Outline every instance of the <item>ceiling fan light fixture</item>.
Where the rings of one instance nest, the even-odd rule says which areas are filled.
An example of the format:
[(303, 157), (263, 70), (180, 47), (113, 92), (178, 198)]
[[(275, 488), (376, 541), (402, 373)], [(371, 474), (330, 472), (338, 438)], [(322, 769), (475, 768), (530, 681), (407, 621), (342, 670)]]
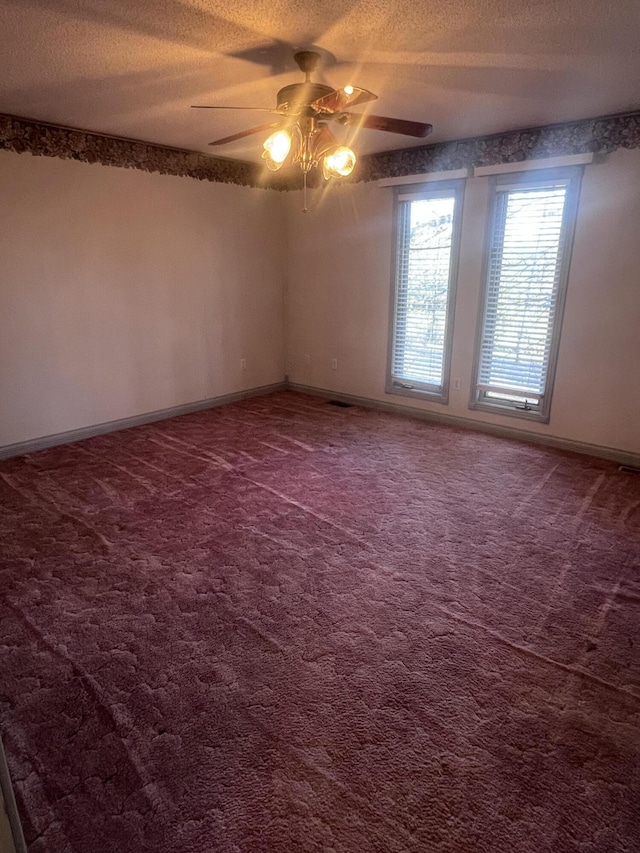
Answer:
[(332, 177), (348, 177), (353, 171), (356, 164), (356, 155), (354, 151), (346, 146), (339, 146), (324, 157), (323, 164), (323, 175), (326, 181)]
[(356, 127), (423, 138), (432, 130), (431, 124), (363, 113), (351, 113), (351, 108), (376, 100), (378, 96), (368, 90), (349, 84), (339, 89), (311, 80), (311, 75), (319, 63), (320, 55), (314, 51), (299, 51), (294, 56), (294, 60), (305, 77), (305, 81), (286, 85), (277, 92), (276, 108), (238, 106), (194, 105), (198, 109), (257, 109), (279, 116), (277, 122), (251, 128), (214, 141), (211, 145), (227, 144), (279, 126), (263, 143), (262, 158), (270, 171), (279, 171), (287, 161), (302, 170), (306, 206), (307, 176), (311, 169), (321, 167), (325, 179), (349, 177), (356, 166), (356, 153), (349, 147), (339, 144), (326, 123), (333, 121), (342, 126), (352, 125)]
[(273, 171), (277, 171), (281, 168), (290, 152), (292, 140), (290, 134), (284, 130), (278, 130), (273, 133), (264, 141), (263, 146), (264, 150), (262, 156), (268, 168)]

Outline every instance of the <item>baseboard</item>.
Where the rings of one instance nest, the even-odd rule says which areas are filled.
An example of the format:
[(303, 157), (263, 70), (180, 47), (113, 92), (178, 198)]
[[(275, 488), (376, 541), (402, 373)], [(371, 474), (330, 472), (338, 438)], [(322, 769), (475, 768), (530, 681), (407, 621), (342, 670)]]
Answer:
[(27, 853), (27, 849), (19, 816), (4, 750), (0, 739), (0, 796), (4, 801), (4, 805), (8, 820), (12, 836), (15, 853)]
[(224, 405), (253, 397), (266, 395), (287, 388), (287, 383), (281, 382), (177, 406), (77, 429), (0, 447), (0, 459), (5, 459), (30, 453), (55, 446), (65, 444), (108, 433)]
[(428, 411), (394, 403), (337, 392), (289, 382), (287, 386), (288, 390), (333, 399), (367, 408), (395, 413), (448, 425), (486, 433), (506, 438), (544, 445), (563, 450), (605, 459), (636, 468), (640, 467), (640, 455), (609, 447), (586, 443), (485, 422), (438, 412)]
[(22, 455), (55, 446), (65, 444), (108, 433), (224, 405), (253, 397), (262, 396), (278, 391), (287, 390), (338, 400), (367, 408), (390, 412), (521, 441), (540, 444), (563, 450), (610, 460), (623, 465), (640, 468), (640, 455), (609, 447), (591, 444), (533, 432), (433, 411), (428, 411), (403, 405), (285, 381), (138, 415), (0, 447), (0, 460)]

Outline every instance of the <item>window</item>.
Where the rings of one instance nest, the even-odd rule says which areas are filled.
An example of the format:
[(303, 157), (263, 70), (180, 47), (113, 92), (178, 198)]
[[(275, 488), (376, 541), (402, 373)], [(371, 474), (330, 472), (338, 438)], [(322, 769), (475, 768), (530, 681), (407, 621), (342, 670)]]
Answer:
[(387, 385), (387, 392), (411, 395), (425, 395), (442, 402), (447, 402), (457, 255), (463, 186), (461, 182), (443, 182), (437, 186), (398, 192), (396, 207), (396, 245), (392, 295), (392, 326), (390, 338), (390, 364)]
[(476, 380), (470, 407), (517, 415), (533, 420), (548, 421), (552, 389), (581, 174), (580, 169), (528, 173), (515, 180), (513, 174), (495, 180), (488, 243), (488, 256), (481, 314), (481, 328), (478, 342)]

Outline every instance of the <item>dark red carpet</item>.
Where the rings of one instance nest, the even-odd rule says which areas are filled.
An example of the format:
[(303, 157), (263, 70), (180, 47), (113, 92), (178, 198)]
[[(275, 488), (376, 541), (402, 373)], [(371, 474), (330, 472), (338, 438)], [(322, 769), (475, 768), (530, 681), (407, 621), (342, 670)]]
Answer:
[(356, 408), (339, 409), (317, 399), (282, 393), (45, 451), (1, 464), (0, 724), (31, 853), (405, 853), (604, 853), (640, 850), (640, 579), (640, 477), (621, 473), (610, 463)]

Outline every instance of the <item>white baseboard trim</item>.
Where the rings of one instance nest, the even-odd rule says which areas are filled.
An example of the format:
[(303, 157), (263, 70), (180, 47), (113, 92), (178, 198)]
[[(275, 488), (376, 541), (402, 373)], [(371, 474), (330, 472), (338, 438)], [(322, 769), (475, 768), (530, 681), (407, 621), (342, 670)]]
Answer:
[(13, 841), (14, 850), (7, 853), (27, 853), (27, 849), (18, 812), (12, 785), (4, 751), (1, 739), (0, 742), (0, 810), (4, 809), (5, 813), (7, 817)]
[(454, 426), (530, 443), (540, 444), (563, 450), (605, 459), (636, 468), (640, 468), (640, 455), (614, 448), (586, 443), (509, 427), (505, 426), (437, 412), (428, 411), (399, 404), (337, 392), (289, 382), (287, 386), (288, 390), (341, 401), (368, 408), (395, 413), (448, 425)]
[(281, 382), (177, 406), (60, 433), (0, 447), (0, 460), (35, 452), (43, 449), (141, 425), (224, 405), (253, 397), (266, 395), (277, 391), (284, 390), (288, 387), (286, 382)]

